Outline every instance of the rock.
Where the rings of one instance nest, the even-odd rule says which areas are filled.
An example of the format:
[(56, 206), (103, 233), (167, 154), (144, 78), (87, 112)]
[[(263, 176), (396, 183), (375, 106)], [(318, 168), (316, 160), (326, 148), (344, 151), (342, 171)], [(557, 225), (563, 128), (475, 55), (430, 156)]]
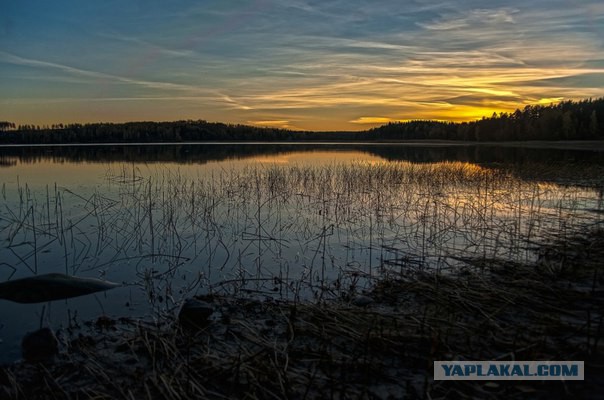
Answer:
[(92, 278), (82, 278), (56, 273), (51, 273), (3, 282), (0, 283), (0, 298), (20, 303), (38, 303), (69, 298), (107, 290), (120, 286), (119, 284)]
[(195, 329), (205, 328), (209, 323), (209, 317), (213, 314), (214, 310), (211, 304), (207, 303), (207, 302), (195, 299), (187, 299), (183, 304), (179, 313), (178, 318), (181, 325), (186, 328)]
[(357, 295), (352, 299), (351, 303), (356, 306), (361, 307), (365, 307), (374, 302), (373, 298), (363, 295)]
[(58, 341), (53, 331), (48, 328), (42, 328), (42, 329), (26, 334), (23, 339), (21, 345), (23, 358), (27, 361), (32, 362), (44, 362), (51, 361), (58, 352)]

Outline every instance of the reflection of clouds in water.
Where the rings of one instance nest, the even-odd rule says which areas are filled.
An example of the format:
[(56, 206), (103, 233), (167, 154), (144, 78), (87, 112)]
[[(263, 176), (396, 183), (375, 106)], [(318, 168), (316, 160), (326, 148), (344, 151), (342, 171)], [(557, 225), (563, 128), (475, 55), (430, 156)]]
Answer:
[(264, 157), (255, 157), (250, 160), (250, 161), (254, 163), (267, 164), (286, 164), (290, 163), (290, 161), (289, 157), (285, 156), (266, 156)]
[[(335, 163), (344, 163), (373, 162), (378, 163), (384, 160), (383, 158), (360, 151), (319, 151), (297, 152), (293, 152), (283, 155), (255, 157), (251, 159), (253, 162), (265, 164), (286, 164), (309, 165), (331, 165)], [(247, 161), (241, 161), (245, 163)]]
[[(0, 208), (0, 243), (7, 243), (2, 235), (14, 234), (14, 247), (0, 246), (0, 259), (18, 269), (17, 276), (31, 275), (36, 256), (39, 272), (69, 272), (77, 276), (103, 277), (116, 282), (128, 281), (132, 286), (116, 289), (99, 296), (105, 313), (142, 315), (149, 310), (149, 302), (161, 296), (183, 297), (209, 291), (210, 284), (217, 293), (249, 290), (278, 296), (312, 298), (313, 291), (338, 279), (342, 287), (349, 287), (351, 277), (378, 271), (377, 267), (400, 268), (409, 263), (455, 263), (451, 256), (483, 255), (512, 258), (527, 257), (523, 236), (529, 231), (532, 240), (557, 230), (562, 220), (569, 231), (595, 216), (581, 210), (597, 207), (601, 191), (521, 180), (502, 170), (495, 170), (465, 162), (389, 162), (361, 151), (335, 151), (297, 152), (199, 164), (125, 162), (83, 163), (47, 160), (5, 169), (0, 182), (19, 176), (19, 181), (5, 186), (7, 208)], [(8, 323), (2, 332), (3, 339), (12, 346), (20, 336), (18, 332), (40, 323), (37, 313), (5, 313)], [(99, 304), (92, 296), (74, 302), (53, 304), (53, 313), (60, 321), (70, 309), (82, 315), (98, 314)], [(33, 215), (40, 252), (33, 252)], [(302, 282), (299, 292), (293, 292), (291, 282)], [(36, 174), (45, 169), (48, 175), (35, 182)], [(52, 184), (52, 173), (58, 184), (56, 193)], [(19, 193), (25, 194), (25, 201), (20, 202)], [(230, 285), (216, 285), (230, 279)], [(160, 309), (166, 302), (153, 304)], [(412, 149), (415, 156), (423, 150)]]

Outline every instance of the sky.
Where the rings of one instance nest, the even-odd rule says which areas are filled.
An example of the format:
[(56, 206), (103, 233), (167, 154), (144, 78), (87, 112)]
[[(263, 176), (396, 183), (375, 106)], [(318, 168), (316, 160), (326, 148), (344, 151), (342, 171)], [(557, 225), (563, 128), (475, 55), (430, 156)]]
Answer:
[(171, 0), (0, 0), (0, 120), (40, 125), (74, 122), (164, 121), (190, 119), (307, 130), (362, 130), (393, 121), (420, 119), (466, 121), (501, 112), (509, 112), (529, 104), (549, 104), (563, 100), (604, 96), (604, 2), (598, 0), (473, 1), (330, 0), (211, 0), (203, 1)]

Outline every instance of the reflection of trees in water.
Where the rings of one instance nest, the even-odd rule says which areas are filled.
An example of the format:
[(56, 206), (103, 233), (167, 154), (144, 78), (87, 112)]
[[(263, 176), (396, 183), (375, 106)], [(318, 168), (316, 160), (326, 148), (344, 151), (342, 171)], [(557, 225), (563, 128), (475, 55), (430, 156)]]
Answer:
[(150, 145), (113, 145), (8, 147), (0, 148), (0, 166), (14, 166), (17, 160), (22, 163), (53, 162), (130, 162), (153, 163), (171, 162), (187, 164), (199, 164), (236, 159), (243, 159), (261, 156), (276, 156), (304, 152), (327, 151), (354, 151), (380, 157), (388, 161), (406, 161), (419, 163), (449, 161), (461, 161), (512, 169), (527, 177), (534, 172), (548, 172), (543, 179), (552, 179), (564, 169), (564, 175), (580, 174), (581, 176), (597, 167), (604, 166), (604, 152), (569, 149), (536, 148), (480, 145), (434, 145), (430, 146), (386, 144), (373, 145), (361, 144), (270, 144), (262, 143), (214, 144), (200, 144)]
[(298, 152), (329, 151), (356, 151), (381, 157), (387, 160), (404, 160), (412, 162), (462, 161), (477, 163), (510, 163), (514, 164), (526, 162), (565, 163), (581, 161), (604, 165), (604, 152), (587, 151), (583, 150), (474, 145), (435, 145), (429, 146), (386, 144), (375, 145), (359, 144), (291, 144), (239, 143), (233, 144), (113, 145), (5, 147), (0, 149), (0, 162), (11, 162), (15, 158), (24, 163), (46, 161), (95, 162), (119, 161), (136, 162), (168, 162), (199, 163), (264, 156), (280, 155)]
[(33, 163), (45, 161), (64, 162), (168, 162), (202, 164), (213, 161), (222, 161), (234, 159), (243, 159), (261, 156), (281, 155), (296, 152), (309, 152), (321, 150), (353, 150), (364, 151), (357, 146), (344, 147), (335, 145), (294, 145), (254, 144), (209, 144), (143, 145), (106, 145), (72, 146), (14, 147), (0, 148), (0, 158), (13, 158), (25, 163)]
[(382, 157), (388, 160), (404, 160), (416, 162), (462, 161), (483, 164), (499, 163), (504, 164), (520, 164), (529, 162), (538, 163), (574, 163), (580, 161), (604, 165), (604, 153), (600, 152), (570, 149), (534, 148), (522, 147), (475, 145), (433, 146), (398, 146), (372, 146), (371, 153)]
[(9, 157), (0, 156), (0, 167), (10, 167), (16, 165), (17, 162), (15, 158)]

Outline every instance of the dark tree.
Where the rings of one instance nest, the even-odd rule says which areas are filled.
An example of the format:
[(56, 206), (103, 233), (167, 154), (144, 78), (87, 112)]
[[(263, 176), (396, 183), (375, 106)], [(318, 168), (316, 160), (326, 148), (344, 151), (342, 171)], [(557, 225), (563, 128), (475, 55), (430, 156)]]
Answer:
[(16, 125), (14, 123), (7, 121), (0, 121), (0, 131), (7, 131), (12, 129), (16, 129)]
[(132, 143), (198, 141), (297, 141), (416, 140), (508, 141), (515, 140), (569, 140), (604, 139), (604, 97), (594, 100), (590, 99), (577, 102), (566, 101), (548, 106), (539, 105), (527, 106), (512, 113), (500, 113), (471, 122), (458, 123), (423, 120), (388, 124), (362, 132), (311, 132), (207, 122), (203, 120), (192, 120), (168, 122), (148, 122), (73, 124), (58, 124), (42, 128), (32, 125), (18, 125), (6, 121), (0, 122), (0, 143), (39, 143), (43, 144), (58, 143)]

